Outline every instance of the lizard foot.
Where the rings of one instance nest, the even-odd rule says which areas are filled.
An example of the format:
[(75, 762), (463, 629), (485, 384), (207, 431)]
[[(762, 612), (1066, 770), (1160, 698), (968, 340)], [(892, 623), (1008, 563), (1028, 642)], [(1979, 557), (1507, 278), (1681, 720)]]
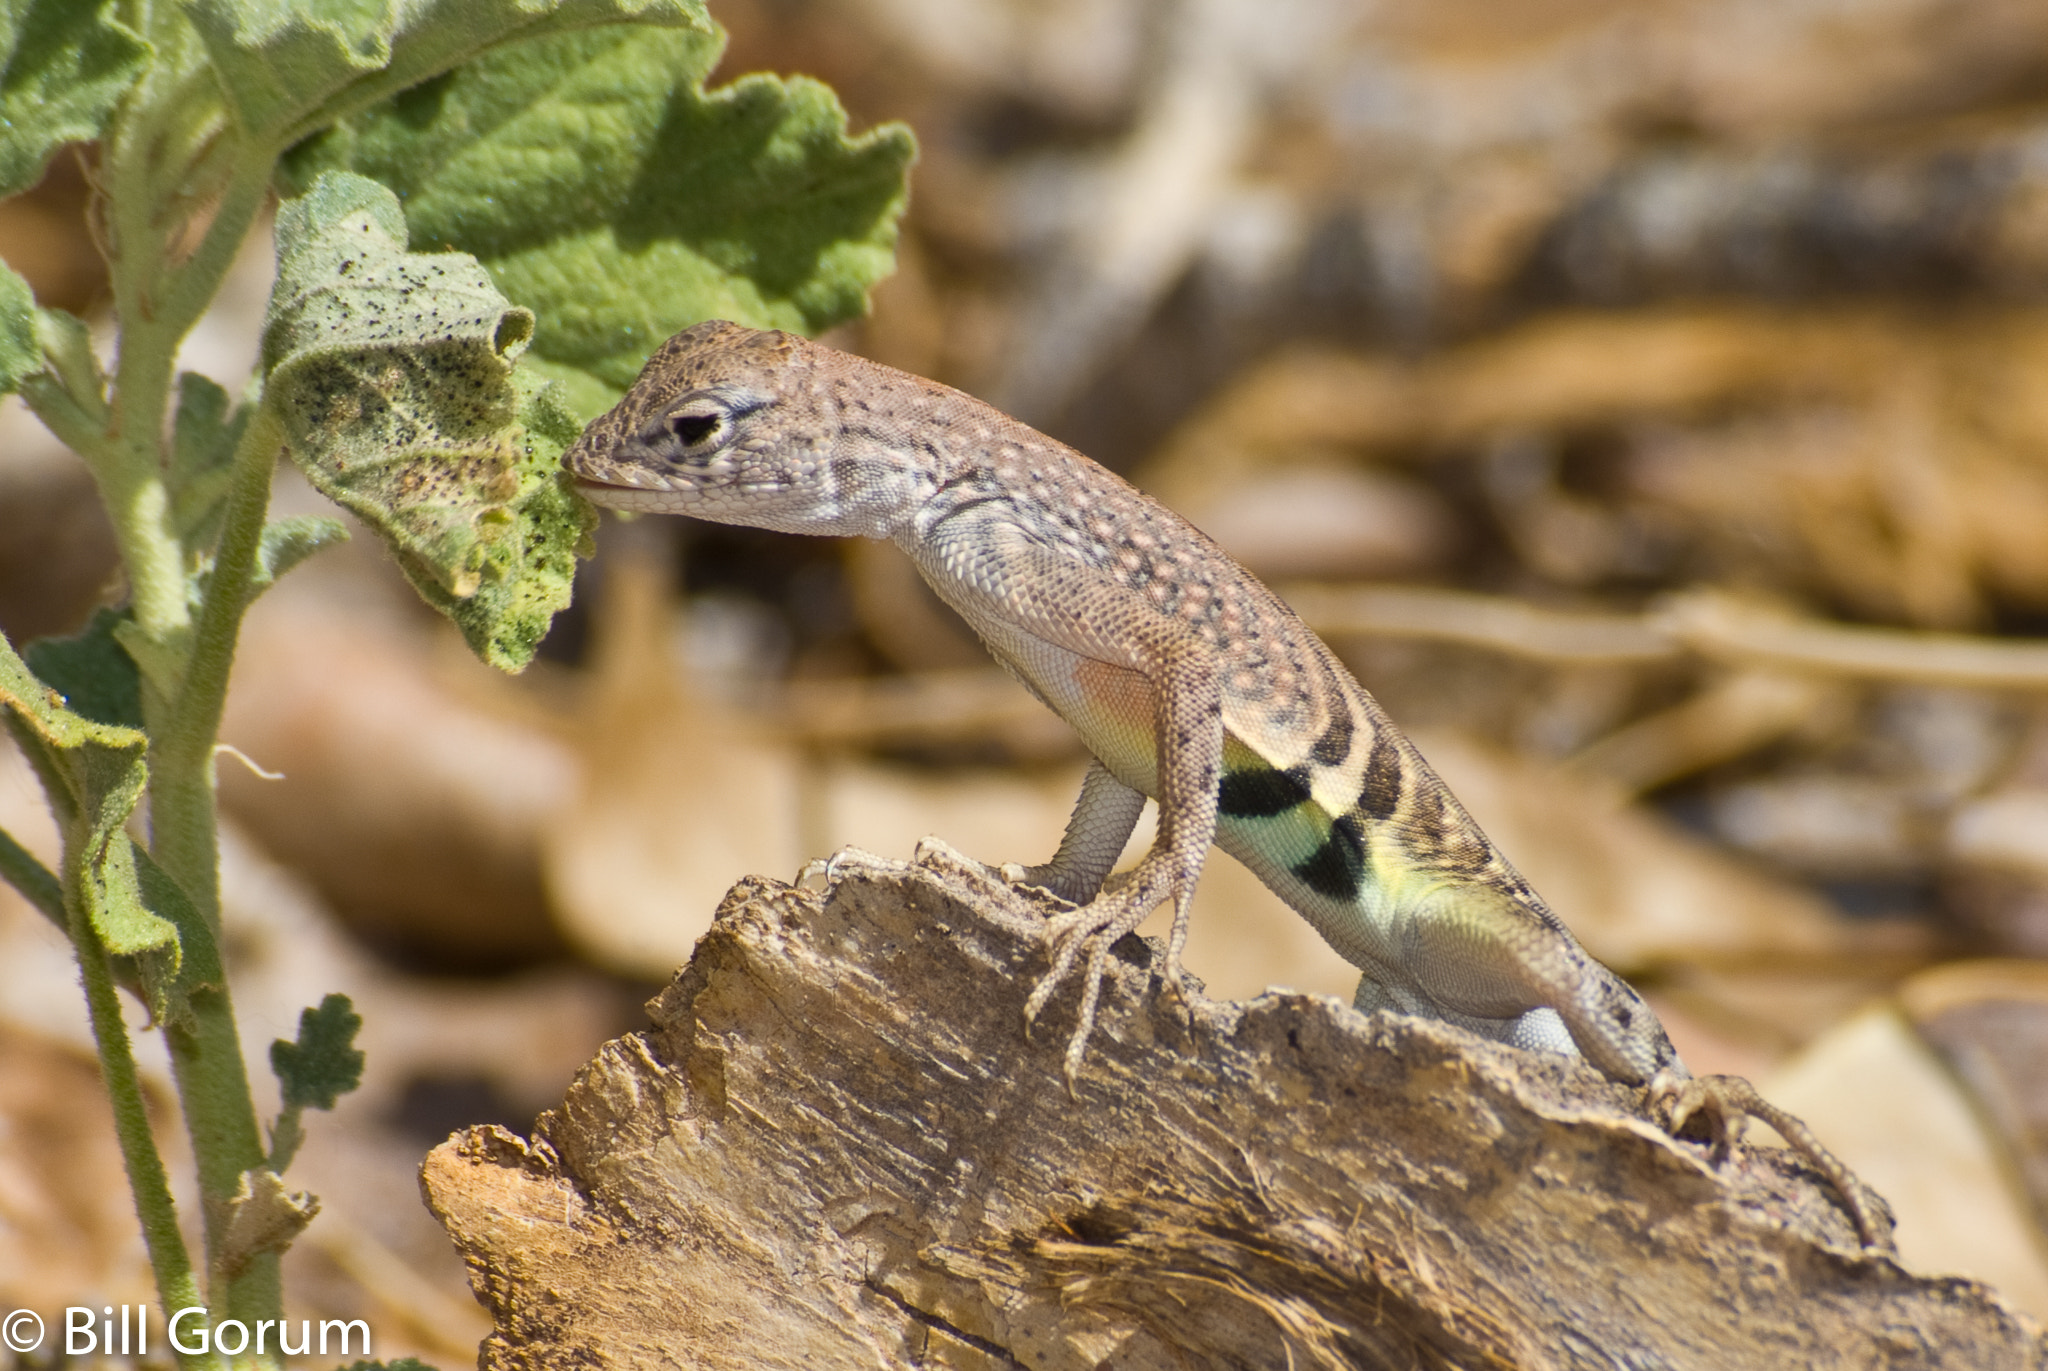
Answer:
[(1749, 1080), (1731, 1075), (1691, 1077), (1667, 1070), (1659, 1073), (1648, 1085), (1650, 1113), (1675, 1138), (1697, 1121), (1713, 1143), (1712, 1161), (1717, 1167), (1725, 1162), (1748, 1119), (1759, 1119), (1778, 1133), (1802, 1158), (1815, 1167), (1842, 1197), (1865, 1249), (1896, 1256), (1891, 1234), (1893, 1220), (1882, 1198), (1825, 1148), (1804, 1121), (1764, 1099)]
[(1159, 899), (1144, 899), (1144, 892), (1126, 883), (1083, 906), (1056, 915), (1045, 924), (1045, 936), (1054, 960), (1051, 968), (1033, 990), (1025, 1006), (1026, 1033), (1085, 949), (1087, 958), (1077, 1025), (1065, 1051), (1064, 1072), (1070, 1096), (1075, 1094), (1077, 1078), (1095, 1022), (1106, 961), (1113, 945), (1142, 922)]

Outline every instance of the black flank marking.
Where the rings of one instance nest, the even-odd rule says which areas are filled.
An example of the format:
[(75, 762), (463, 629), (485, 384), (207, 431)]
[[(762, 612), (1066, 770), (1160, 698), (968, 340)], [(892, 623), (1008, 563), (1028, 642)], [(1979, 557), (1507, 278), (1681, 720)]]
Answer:
[(1364, 847), (1357, 819), (1351, 815), (1344, 815), (1333, 821), (1329, 838), (1311, 856), (1293, 868), (1293, 873), (1316, 892), (1336, 900), (1351, 900), (1356, 898), (1362, 886), (1365, 869)]
[(1331, 709), (1331, 717), (1327, 728), (1311, 748), (1310, 757), (1312, 761), (1325, 766), (1338, 766), (1349, 757), (1354, 728), (1354, 721), (1348, 705), (1342, 697), (1331, 690), (1327, 695)]
[(1365, 770), (1363, 785), (1358, 801), (1358, 808), (1374, 820), (1383, 821), (1390, 819), (1401, 803), (1403, 790), (1401, 759), (1390, 738), (1384, 730), (1375, 737)]
[(1224, 773), (1219, 790), (1218, 805), (1220, 814), (1236, 818), (1262, 818), (1276, 816), (1310, 799), (1309, 776), (1306, 767), (1294, 767), (1283, 771), (1264, 767)]

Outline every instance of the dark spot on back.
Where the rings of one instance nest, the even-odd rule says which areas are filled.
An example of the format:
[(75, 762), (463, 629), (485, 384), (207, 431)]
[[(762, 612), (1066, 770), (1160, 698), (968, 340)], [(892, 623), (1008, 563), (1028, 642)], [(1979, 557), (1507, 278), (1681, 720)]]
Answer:
[(1331, 718), (1325, 730), (1313, 745), (1310, 754), (1311, 760), (1324, 766), (1336, 766), (1348, 759), (1354, 731), (1354, 722), (1348, 703), (1333, 690), (1326, 695), (1331, 709)]
[(1390, 819), (1400, 805), (1403, 794), (1403, 769), (1398, 751), (1387, 731), (1383, 729), (1375, 738), (1366, 766), (1357, 808), (1378, 822)]
[(1305, 767), (1294, 767), (1284, 771), (1261, 767), (1247, 770), (1225, 772), (1219, 790), (1219, 813), (1236, 818), (1262, 818), (1278, 815), (1309, 800), (1310, 793), (1308, 773)]

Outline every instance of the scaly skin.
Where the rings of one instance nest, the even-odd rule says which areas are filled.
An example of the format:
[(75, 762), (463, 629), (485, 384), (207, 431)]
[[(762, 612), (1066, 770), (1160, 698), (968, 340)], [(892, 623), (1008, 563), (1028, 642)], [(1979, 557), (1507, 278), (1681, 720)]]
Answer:
[[(586, 496), (607, 506), (808, 534), (892, 538), (937, 592), (975, 628), (998, 661), (1078, 732), (1095, 758), (1057, 855), (1023, 875), (1077, 905), (1049, 923), (1053, 963), (1026, 1006), (1033, 1018), (1086, 951), (1081, 1017), (1065, 1061), (1072, 1082), (1094, 1023), (1100, 973), (1110, 945), (1168, 899), (1175, 906), (1165, 979), (1178, 989), (1190, 900), (1211, 842), (1238, 857), (1363, 973), (1354, 1003), (1443, 1019), (1517, 1046), (1581, 1055), (1613, 1080), (1650, 1087), (1652, 1106), (1674, 1131), (1697, 1112), (1726, 1144), (1728, 1116), (1761, 1116), (1816, 1162), (1848, 1199), (1866, 1245), (1888, 1242), (1875, 1199), (1799, 1125), (1734, 1078), (1691, 1079), (1648, 1004), (1587, 952), (1492, 844), (1374, 700), (1281, 600), (1196, 528), (1089, 459), (961, 392), (786, 334), (714, 321), (688, 329), (661, 347), (620, 405), (593, 423), (564, 459)], [(1148, 795), (1159, 801), (1159, 840), (1130, 874), (1104, 888)]]

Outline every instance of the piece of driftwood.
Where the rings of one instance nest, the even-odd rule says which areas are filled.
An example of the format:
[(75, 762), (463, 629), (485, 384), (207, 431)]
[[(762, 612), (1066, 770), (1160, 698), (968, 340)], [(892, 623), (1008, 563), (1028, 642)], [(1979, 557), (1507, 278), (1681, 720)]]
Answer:
[(1238, 1005), (1161, 994), (1151, 944), (1120, 944), (1075, 1099), (1059, 1069), (1076, 993), (1060, 994), (1029, 1041), (1021, 1030), (1024, 998), (1046, 966), (1038, 904), (936, 848), (911, 865), (842, 853), (823, 893), (753, 878), (733, 888), (691, 962), (650, 1006), (653, 1027), (608, 1043), (527, 1139), (493, 1126), (462, 1132), (429, 1155), (422, 1182), (495, 1322), (482, 1367), (734, 1367), (1968, 1367), (2048, 1367), (2041, 1331), (1978, 1282), (1914, 1275), (1859, 1248), (1832, 1191), (1782, 1149), (1743, 1146), (1717, 1171), (1702, 1145), (1674, 1141), (1636, 1114), (1638, 1096), (1574, 1061), (1513, 1051), (1438, 1023), (1356, 1012), (1328, 997), (1275, 993)]

